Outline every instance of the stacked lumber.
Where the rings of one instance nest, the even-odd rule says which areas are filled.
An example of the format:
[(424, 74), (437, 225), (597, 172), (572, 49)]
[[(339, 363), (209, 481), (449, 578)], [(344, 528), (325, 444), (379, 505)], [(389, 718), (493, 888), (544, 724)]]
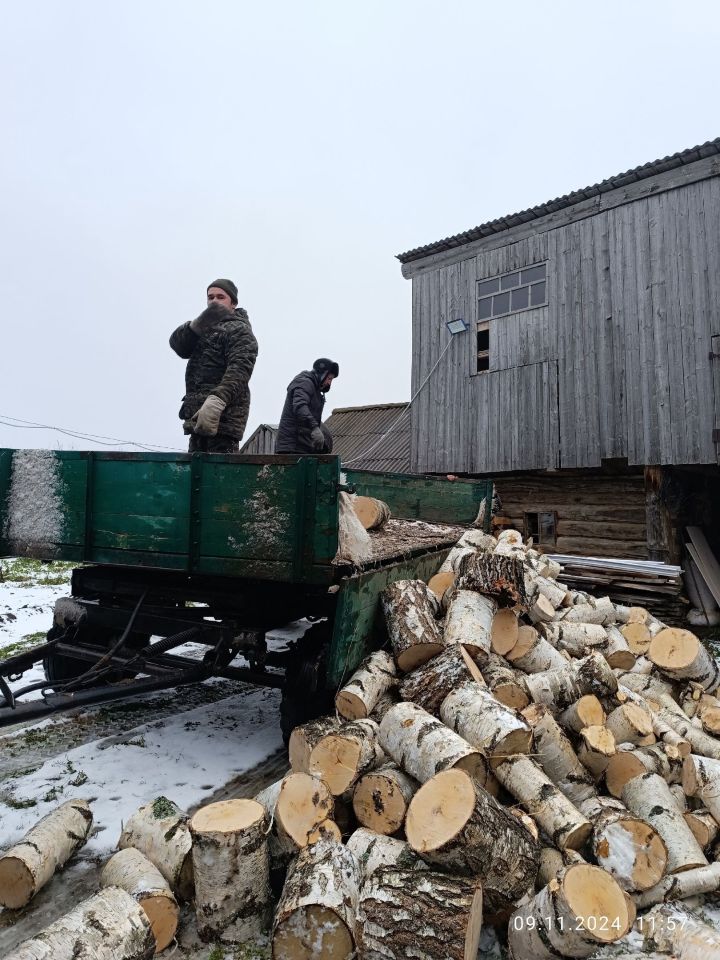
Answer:
[(628, 606), (641, 606), (659, 619), (670, 625), (684, 624), (688, 610), (688, 604), (684, 594), (683, 571), (681, 567), (653, 561), (607, 558), (553, 554), (551, 558), (563, 566), (563, 580), (573, 589), (605, 593), (616, 603)]
[[(536, 552), (512, 529), (496, 538), (467, 532), (430, 583), (404, 580), (389, 585), (381, 599), (390, 649), (372, 652), (336, 694), (336, 714), (297, 727), (290, 736), (288, 773), (253, 799), (226, 801), (201, 808), (190, 820), (170, 802), (143, 807), (126, 825), (118, 852), (104, 868), (103, 884), (126, 905), (113, 956), (138, 957), (151, 941), (157, 952), (171, 941), (177, 922), (177, 898), (193, 896), (199, 934), (204, 940), (236, 945), (269, 932), (274, 960), (305, 958), (475, 960), (483, 924), (494, 926), (515, 960), (582, 958), (638, 929), (649, 953), (717, 957), (718, 933), (688, 910), (688, 899), (720, 892), (720, 666), (692, 631), (670, 627), (646, 609), (570, 588), (558, 563)], [(135, 930), (135, 954), (126, 946), (129, 924)], [(687, 942), (676, 935), (677, 926), (688, 928)], [(86, 920), (83, 904), (71, 927)]]

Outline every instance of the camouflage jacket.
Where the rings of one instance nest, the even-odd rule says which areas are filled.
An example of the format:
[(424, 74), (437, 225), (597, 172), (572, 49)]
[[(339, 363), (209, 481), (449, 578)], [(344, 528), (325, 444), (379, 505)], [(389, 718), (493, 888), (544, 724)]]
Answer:
[(188, 360), (185, 377), (186, 390), (179, 413), (180, 420), (186, 421), (197, 412), (209, 394), (214, 394), (227, 403), (220, 421), (219, 434), (242, 439), (249, 413), (250, 401), (249, 381), (256, 361), (258, 347), (246, 310), (237, 307), (233, 314), (219, 323), (208, 335), (200, 336), (190, 329), (190, 322), (184, 323), (174, 331), (170, 338), (170, 347), (182, 358)]

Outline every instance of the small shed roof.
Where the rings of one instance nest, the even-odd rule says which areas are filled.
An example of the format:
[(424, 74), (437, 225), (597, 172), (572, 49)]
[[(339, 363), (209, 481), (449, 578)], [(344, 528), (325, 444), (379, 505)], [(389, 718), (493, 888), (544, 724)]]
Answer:
[[(340, 456), (343, 464), (355, 469), (406, 473), (410, 471), (410, 415), (402, 415), (408, 403), (387, 403), (374, 405), (336, 408), (325, 422), (334, 439), (333, 452)], [(384, 435), (392, 428), (389, 437)]]
[(432, 254), (452, 249), (503, 231), (581, 202), (675, 168), (687, 165), (709, 156), (720, 154), (720, 137), (705, 143), (661, 159), (650, 162), (550, 201), (511, 215), (487, 222), (462, 233), (398, 254), (397, 259), (402, 263), (419, 260)]

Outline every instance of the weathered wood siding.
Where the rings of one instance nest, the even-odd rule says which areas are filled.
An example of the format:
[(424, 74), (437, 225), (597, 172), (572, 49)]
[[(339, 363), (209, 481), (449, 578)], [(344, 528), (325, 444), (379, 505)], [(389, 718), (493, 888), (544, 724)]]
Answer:
[[(524, 469), (598, 467), (603, 459), (626, 458), (629, 464), (706, 464), (719, 462), (712, 429), (718, 425), (713, 379), (720, 362), (710, 358), (712, 337), (720, 334), (720, 177), (714, 174), (679, 187), (660, 180), (656, 195), (647, 184), (642, 195), (614, 205), (608, 200), (604, 209), (544, 230), (540, 222), (534, 234), (501, 246), (496, 235), (461, 260), (417, 273), (413, 278), (413, 394), (427, 377), (449, 339), (444, 321), (462, 315), (472, 327), (467, 335), (457, 336), (413, 406), (412, 461), (414, 470), (491, 473)], [(490, 371), (476, 374), (477, 281), (543, 261), (548, 263), (548, 306), (490, 320)]]

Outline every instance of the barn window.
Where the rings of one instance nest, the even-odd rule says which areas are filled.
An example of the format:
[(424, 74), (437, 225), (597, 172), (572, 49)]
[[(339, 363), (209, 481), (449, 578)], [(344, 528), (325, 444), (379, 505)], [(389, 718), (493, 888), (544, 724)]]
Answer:
[(525, 538), (532, 538), (535, 544), (548, 545), (556, 545), (556, 512), (534, 512), (524, 514), (524, 534)]
[(490, 279), (479, 281), (477, 285), (478, 305), (478, 319), (481, 321), (547, 305), (547, 263), (541, 263), (500, 275)]
[(483, 372), (489, 370), (490, 362), (490, 340), (489, 323), (486, 322), (478, 324), (477, 331), (477, 372)]

